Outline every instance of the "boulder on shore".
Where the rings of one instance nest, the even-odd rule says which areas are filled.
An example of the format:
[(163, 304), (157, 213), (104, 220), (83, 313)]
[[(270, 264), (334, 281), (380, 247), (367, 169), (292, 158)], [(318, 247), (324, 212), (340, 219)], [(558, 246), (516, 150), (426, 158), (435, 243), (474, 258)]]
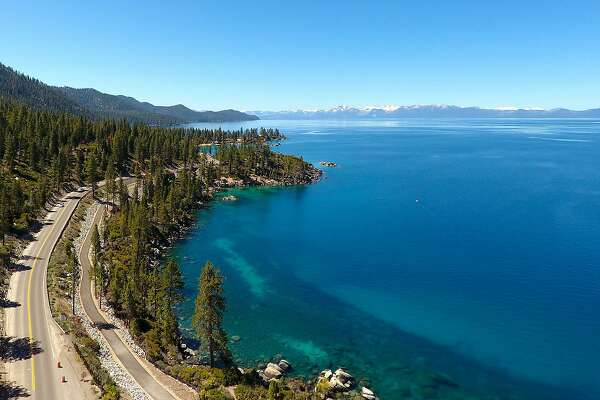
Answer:
[(365, 387), (362, 387), (361, 392), (361, 396), (366, 399), (369, 400), (376, 400), (378, 399), (375, 395), (373, 391)]
[(340, 368), (333, 372), (330, 370), (324, 370), (319, 374), (318, 383), (327, 382), (328, 386), (332, 390), (336, 392), (345, 392), (349, 391), (353, 389), (355, 385), (355, 378), (341, 368)]
[(280, 378), (283, 375), (284, 371), (280, 368), (278, 364), (272, 363), (268, 363), (263, 373), (265, 377), (267, 380), (276, 379)]
[(350, 383), (350, 382), (354, 383), (354, 377), (345, 371), (341, 368), (340, 368), (335, 371), (334, 375), (336, 376), (338, 380), (344, 384)]
[(330, 370), (327, 370), (323, 371), (322, 375), (325, 379), (329, 380), (333, 376), (333, 372)]

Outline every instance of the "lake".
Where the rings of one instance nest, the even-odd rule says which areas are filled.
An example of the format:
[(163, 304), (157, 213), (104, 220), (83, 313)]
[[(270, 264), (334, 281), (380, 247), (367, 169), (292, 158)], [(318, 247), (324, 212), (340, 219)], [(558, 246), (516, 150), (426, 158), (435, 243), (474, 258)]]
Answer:
[(329, 121), (259, 121), (219, 125), (231, 129), (243, 127), (277, 127), (289, 138), (274, 150), (298, 155), (315, 164), (322, 160), (337, 162), (338, 168), (326, 168), (321, 182), (304, 187), (234, 189), (238, 202), (215, 201), (197, 214), (197, 221), (187, 237), (173, 249), (184, 273), (186, 300), (178, 310), (186, 335), (193, 335), (189, 329), (198, 276), (205, 261), (210, 259), (224, 274), (227, 303), (226, 330), (242, 339), (230, 345), (235, 358), (245, 366), (255, 366), (279, 353), (292, 363), (296, 375), (314, 376), (323, 369), (343, 366), (359, 379), (370, 382), (382, 399), (422, 398), (600, 399), (600, 121), (581, 119), (455, 119), (409, 120)]

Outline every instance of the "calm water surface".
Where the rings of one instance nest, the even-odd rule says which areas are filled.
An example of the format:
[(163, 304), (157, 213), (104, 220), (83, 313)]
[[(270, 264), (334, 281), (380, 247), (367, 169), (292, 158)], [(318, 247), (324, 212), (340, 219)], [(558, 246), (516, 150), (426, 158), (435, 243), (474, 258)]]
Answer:
[[(238, 202), (216, 202), (198, 213), (196, 228), (174, 249), (186, 279), (186, 301), (179, 310), (185, 328), (189, 328), (198, 275), (207, 258), (223, 270), (228, 304), (226, 327), (230, 335), (239, 335), (241, 340), (231, 346), (237, 359), (250, 367), (279, 353), (292, 363), (296, 374), (310, 376), (327, 367), (345, 366), (357, 377), (370, 381), (382, 398), (465, 398), (464, 392), (518, 399), (600, 399), (600, 120), (489, 120), (315, 121), (256, 121), (243, 125), (277, 127), (289, 137), (276, 151), (300, 155), (312, 163), (330, 159), (340, 166), (326, 170), (323, 181), (307, 187), (234, 190)], [(445, 373), (461, 386), (432, 383), (432, 371)], [(239, 129), (239, 123), (223, 127)]]

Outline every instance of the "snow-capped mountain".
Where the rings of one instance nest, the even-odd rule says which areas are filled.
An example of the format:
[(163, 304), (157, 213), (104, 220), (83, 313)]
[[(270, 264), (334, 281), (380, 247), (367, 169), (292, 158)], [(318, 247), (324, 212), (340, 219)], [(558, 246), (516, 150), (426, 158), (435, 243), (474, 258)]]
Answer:
[(521, 108), (510, 106), (502, 106), (494, 108), (463, 107), (448, 105), (410, 105), (402, 106), (394, 105), (357, 107), (345, 105), (341, 105), (330, 109), (312, 110), (278, 111), (248, 111), (262, 119), (355, 119), (415, 117), (430, 118), (434, 117), (443, 118), (486, 118), (491, 117), (500, 118), (504, 117), (533, 118), (554, 117), (558, 118), (579, 117), (585, 117), (600, 118), (600, 108), (578, 111), (561, 108), (547, 110), (536, 107)]

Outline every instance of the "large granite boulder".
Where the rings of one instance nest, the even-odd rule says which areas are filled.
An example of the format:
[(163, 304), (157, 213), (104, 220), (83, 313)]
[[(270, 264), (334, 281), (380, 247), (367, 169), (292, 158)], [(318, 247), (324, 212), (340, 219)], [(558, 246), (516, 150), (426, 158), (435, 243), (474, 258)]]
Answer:
[(267, 366), (264, 371), (264, 374), (267, 379), (277, 379), (281, 377), (283, 373), (282, 369), (276, 364), (272, 363), (268, 363)]
[(362, 387), (361, 391), (361, 395), (364, 399), (371, 400), (377, 400), (377, 398), (372, 390), (369, 389), (365, 387)]
[[(319, 374), (318, 383), (317, 387), (327, 387), (330, 391), (335, 392), (347, 392), (351, 390), (355, 387), (356, 382), (354, 377), (342, 369), (341, 368), (333, 372), (330, 370), (324, 370)], [(326, 384), (325, 386), (322, 384)]]
[(338, 381), (342, 383), (345, 387), (347, 385), (354, 386), (355, 381), (354, 377), (345, 371), (341, 368), (340, 368), (336, 370), (334, 374)]

